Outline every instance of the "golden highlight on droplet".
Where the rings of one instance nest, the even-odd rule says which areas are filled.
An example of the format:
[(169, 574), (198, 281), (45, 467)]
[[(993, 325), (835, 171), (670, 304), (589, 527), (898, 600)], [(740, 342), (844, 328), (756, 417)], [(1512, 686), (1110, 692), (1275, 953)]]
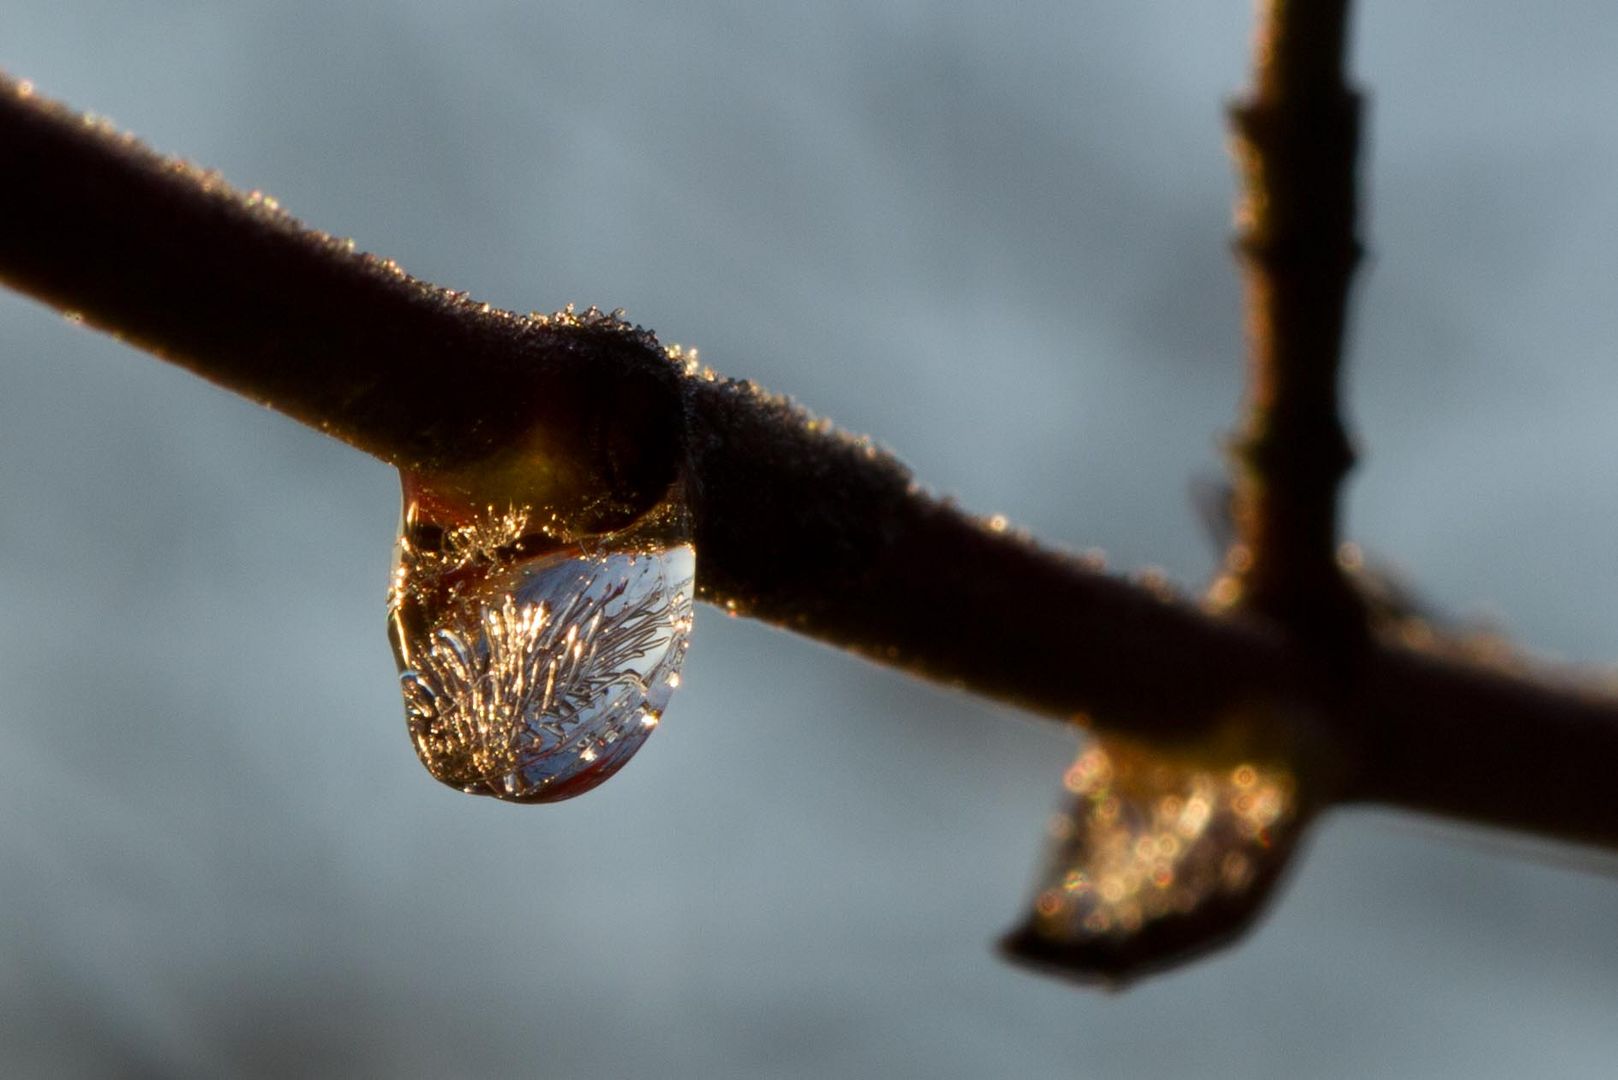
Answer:
[(625, 530), (578, 534), (562, 523), (553, 506), (464, 500), (464, 486), (408, 473), (402, 475), (404, 503), (388, 597), (389, 635), (397, 661), (408, 731), (419, 758), (435, 779), (463, 791), (519, 802), (552, 802), (587, 791), (616, 773), (657, 727), (679, 676), (691, 629), (695, 566), (682, 490), (677, 484), (664, 503)]
[(1199, 753), (1166, 754), (1110, 737), (1095, 738), (1062, 775), (1067, 805), (1046, 827), (1052, 843), (1050, 858), (1036, 885), (1028, 922), (1006, 941), (1011, 954), (1028, 962), (1110, 977), (1221, 941), (1255, 912), (1305, 820), (1294, 769), (1284, 754), (1225, 756), (1248, 739), (1239, 725), (1226, 729)]
[(1241, 581), (1237, 575), (1233, 573), (1223, 575), (1216, 579), (1209, 590), (1207, 599), (1210, 606), (1219, 611), (1226, 611), (1238, 605), (1242, 595)]

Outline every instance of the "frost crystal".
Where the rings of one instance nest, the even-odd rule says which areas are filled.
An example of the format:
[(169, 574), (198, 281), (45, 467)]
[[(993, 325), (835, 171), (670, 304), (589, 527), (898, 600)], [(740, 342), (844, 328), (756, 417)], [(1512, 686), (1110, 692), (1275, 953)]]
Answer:
[(694, 554), (690, 544), (594, 550), (575, 543), (539, 556), (523, 556), (523, 516), (491, 514), (451, 529), (433, 528), (431, 546), (402, 534), (390, 603), (390, 629), (397, 658), (410, 735), (420, 760), (436, 779), (467, 792), (526, 802), (552, 802), (589, 790), (615, 773), (655, 729), (679, 676), (692, 622)]

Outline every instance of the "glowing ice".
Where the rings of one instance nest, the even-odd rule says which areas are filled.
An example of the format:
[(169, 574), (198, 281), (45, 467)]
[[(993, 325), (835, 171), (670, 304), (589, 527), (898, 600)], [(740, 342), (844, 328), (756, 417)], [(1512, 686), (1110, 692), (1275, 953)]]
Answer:
[(1227, 941), (1246, 927), (1261, 909), (1308, 816), (1298, 794), (1298, 779), (1291, 766), (1274, 760), (1191, 761), (1158, 754), (1123, 740), (1100, 738), (1082, 753), (1063, 777), (1069, 800), (1064, 811), (1051, 819), (1052, 850), (1025, 923), (1003, 942), (1015, 958), (1081, 978), (1122, 979), (1172, 962)]
[(420, 760), (436, 779), (466, 792), (525, 802), (554, 802), (592, 789), (622, 767), (655, 728), (678, 680), (692, 622), (694, 551), (664, 528), (587, 538), (558, 538), (530, 525), (528, 511), (491, 509), (453, 517), (410, 498), (409, 485), (389, 598), (389, 632), (399, 669), (410, 734)]

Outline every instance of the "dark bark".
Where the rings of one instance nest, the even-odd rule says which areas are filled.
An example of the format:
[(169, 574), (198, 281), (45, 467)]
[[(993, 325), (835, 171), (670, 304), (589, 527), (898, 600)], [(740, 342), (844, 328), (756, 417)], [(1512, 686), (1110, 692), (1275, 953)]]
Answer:
[[(602, 318), (533, 319), (501, 312), (402, 275), (392, 264), (301, 226), (266, 200), (236, 193), (215, 175), (159, 157), (127, 138), (6, 82), (0, 83), (0, 281), (400, 467), (475, 471), (521, 445), (552, 472), (553, 487), (608, 524), (661, 500), (674, 474), (688, 473), (703, 599), (919, 674), (1076, 723), (1103, 716), (1110, 730), (1156, 738), (1191, 735), (1227, 704), (1271, 696), (1316, 703), (1367, 760), (1354, 796), (1618, 847), (1618, 817), (1600, 796), (1603, 766), (1618, 761), (1618, 704), (1471, 663), (1390, 647), (1367, 647), (1355, 674), (1356, 707), (1339, 708), (1344, 684), (1275, 619), (1215, 615), (1114, 577), (971, 516), (919, 489), (895, 459), (748, 385), (684, 371), (645, 333)], [(1315, 524), (1295, 548), (1317, 564), (1333, 531)]]

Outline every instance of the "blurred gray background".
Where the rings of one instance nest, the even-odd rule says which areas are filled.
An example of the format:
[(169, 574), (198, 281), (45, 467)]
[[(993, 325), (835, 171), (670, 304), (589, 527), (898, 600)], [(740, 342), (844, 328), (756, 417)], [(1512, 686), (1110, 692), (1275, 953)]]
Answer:
[[(5, 1076), (942, 1077), (1607, 1075), (1618, 1051), (1618, 881), (1544, 848), (1507, 849), (1389, 813), (1353, 811), (1327, 821), (1267, 924), (1235, 950), (1117, 997), (1079, 992), (1002, 966), (989, 942), (1018, 915), (1072, 738), (1006, 709), (904, 679), (806, 641), (701, 609), (684, 687), (640, 758), (600, 791), (558, 807), (519, 808), (463, 797), (430, 781), (409, 749), (383, 625), (383, 593), (398, 502), (393, 474), (378, 463), (9, 294), (0, 296), (0, 1065)], [(1198, 586), (1213, 564), (1186, 494), (1189, 477), (1215, 473), (1239, 392), (1239, 295), (1226, 250), (1232, 186), (1219, 107), (1245, 80), (1250, 3), (971, 4), (119, 3), (4, 0), (0, 66), (345, 236), (427, 278), (517, 310), (597, 302), (891, 446), (936, 488), (1070, 547), (1100, 546), (1124, 569), (1153, 563)], [(1618, 8), (1605, 2), (1380, 1), (1357, 18), (1354, 70), (1372, 95), (1367, 267), (1356, 298), (1350, 398), (1365, 457), (1351, 487), (1350, 531), (1451, 608), (1489, 613), (1525, 641), (1572, 660), (1618, 656), (1613, 346), (1618, 324)]]

